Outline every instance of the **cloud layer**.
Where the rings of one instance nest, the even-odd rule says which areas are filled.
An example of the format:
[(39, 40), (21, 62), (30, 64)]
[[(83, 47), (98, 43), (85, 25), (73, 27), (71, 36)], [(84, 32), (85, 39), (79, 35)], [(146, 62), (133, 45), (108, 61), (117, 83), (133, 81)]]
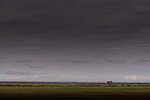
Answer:
[[(97, 80), (102, 81), (108, 80), (121, 81), (129, 81), (133, 79), (140, 79), (132, 75), (145, 75), (149, 76), (150, 46), (150, 31), (149, 27), (150, 23), (150, 0), (114, 0), (66, 0), (2, 0), (0, 2), (1, 11), (0, 22), (0, 69), (1, 73), (0, 80), (28, 80), (61, 81), (77, 81), (88, 80), (93, 81)], [(126, 75), (131, 75), (125, 78)]]

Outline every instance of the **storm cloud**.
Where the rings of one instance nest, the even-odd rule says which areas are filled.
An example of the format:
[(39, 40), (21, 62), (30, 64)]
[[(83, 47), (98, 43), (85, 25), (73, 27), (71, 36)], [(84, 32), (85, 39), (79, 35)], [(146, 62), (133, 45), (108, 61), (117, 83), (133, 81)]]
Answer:
[[(139, 77), (146, 74), (147, 78), (149, 75), (150, 41), (150, 27), (150, 0), (20, 0), (1, 0), (0, 3), (1, 10), (0, 23), (0, 67), (1, 75), (0, 80), (8, 80), (15, 81), (13, 80), (48, 81), (96, 81), (104, 81), (108, 80), (121, 81), (130, 81), (125, 79), (125, 76), (137, 75)], [(21, 75), (20, 77), (16, 77), (17, 75)]]

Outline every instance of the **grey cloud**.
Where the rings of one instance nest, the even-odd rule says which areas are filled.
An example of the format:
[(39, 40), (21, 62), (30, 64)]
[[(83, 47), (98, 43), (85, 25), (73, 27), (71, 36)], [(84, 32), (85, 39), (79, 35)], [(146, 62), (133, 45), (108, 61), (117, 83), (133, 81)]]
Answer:
[(8, 72), (4, 72), (3, 74), (10, 75), (32, 75), (36, 73), (32, 73), (27, 71), (6, 71)]
[(48, 66), (41, 66), (35, 63), (28, 63), (27, 66), (28, 68), (35, 69), (39, 69), (48, 68)]
[(49, 68), (46, 66), (40, 66), (36, 65), (38, 66), (29, 65), (28, 67), (32, 69), (38, 69)]
[(150, 60), (148, 59), (142, 59), (137, 62), (147, 63), (150, 62)]
[(0, 60), (6, 59), (4, 57), (0, 57)]
[(96, 62), (93, 61), (88, 61), (84, 60), (86, 61), (82, 60), (59, 60), (56, 62), (61, 63), (68, 63), (81, 64), (92, 64)]
[(16, 60), (15, 63), (24, 63), (28, 64), (29, 63), (33, 63), (33, 61), (23, 60)]
[(33, 69), (40, 69), (47, 68), (47, 66), (41, 66), (35, 63), (35, 61), (29, 60), (16, 60), (15, 63), (18, 63), (25, 64), (26, 67)]
[(105, 62), (117, 64), (126, 64), (127, 62), (128, 61), (118, 60), (112, 60), (108, 59), (106, 60), (105, 61)]
[[(109, 0), (102, 1), (92, 0), (81, 0), (83, 1), (78, 0), (74, 1), (65, 0), (49, 0), (51, 1), (45, 0), (36, 0), (36, 2), (33, 0), (22, 1), (14, 0), (17, 2), (13, 2), (9, 3), (5, 2), (1, 3), (2, 6), (5, 12), (9, 12), (1, 18), (2, 20), (1, 26), (6, 29), (13, 30), (20, 32), (27, 32), (25, 33), (32, 32), (42, 32), (46, 30), (47, 32), (50, 31), (72, 31), (70, 30), (78, 31), (82, 31), (89, 32), (87, 31), (95, 32), (95, 31), (108, 33), (109, 31), (114, 33), (119, 32), (129, 32), (127, 31), (135, 32), (139, 30), (139, 28), (143, 27), (148, 26), (148, 23), (147, 23), (137, 16), (138, 13), (134, 13), (135, 11), (140, 12), (135, 10), (136, 6), (133, 0), (130, 0), (130, 3), (123, 1), (113, 0), (115, 1)], [(149, 15), (147, 10), (145, 10), (144, 14)], [(10, 16), (12, 11), (16, 13), (11, 14), (14, 16)], [(11, 6), (10, 4), (14, 4), (16, 6)], [(10, 9), (5, 9), (5, 5), (8, 8)], [(144, 4), (140, 3), (137, 5), (142, 5)], [(149, 16), (144, 18), (149, 19)], [(7, 16), (8, 18), (5, 17)]]
[(0, 72), (0, 74), (9, 75), (26, 75), (24, 76), (28, 75), (26, 76), (31, 75), (39, 75), (46, 74), (48, 73), (35, 72), (34, 72), (27, 70), (23, 71), (21, 70), (18, 70), (14, 71), (10, 71)]

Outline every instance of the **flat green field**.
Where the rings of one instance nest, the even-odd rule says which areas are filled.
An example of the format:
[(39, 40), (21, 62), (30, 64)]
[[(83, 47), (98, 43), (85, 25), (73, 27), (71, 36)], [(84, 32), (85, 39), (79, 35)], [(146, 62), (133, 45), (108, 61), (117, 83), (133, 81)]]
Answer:
[(0, 87), (0, 100), (150, 100), (150, 87)]

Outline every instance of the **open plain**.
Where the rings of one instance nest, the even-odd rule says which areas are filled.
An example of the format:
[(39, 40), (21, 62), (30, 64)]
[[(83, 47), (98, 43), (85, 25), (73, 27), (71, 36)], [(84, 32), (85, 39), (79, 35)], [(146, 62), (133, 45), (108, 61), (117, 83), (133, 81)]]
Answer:
[(111, 85), (113, 86), (107, 85), (93, 85), (95, 84), (90, 85), (86, 84), (87, 85), (73, 84), (1, 84), (0, 91), (0, 100), (150, 100), (150, 88), (147, 84), (147, 86), (139, 86), (134, 84), (130, 85)]

